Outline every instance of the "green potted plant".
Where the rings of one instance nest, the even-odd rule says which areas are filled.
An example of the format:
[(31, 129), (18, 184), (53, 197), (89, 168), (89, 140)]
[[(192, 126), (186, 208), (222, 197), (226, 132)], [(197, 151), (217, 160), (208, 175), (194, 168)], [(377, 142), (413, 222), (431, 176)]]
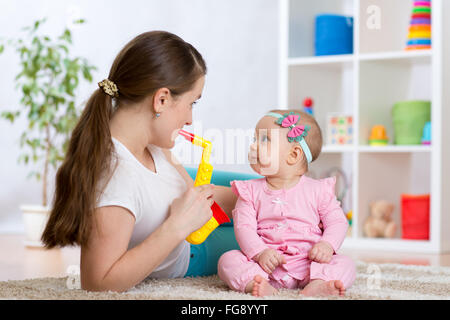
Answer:
[[(75, 91), (82, 79), (92, 82), (91, 72), (96, 69), (84, 58), (71, 56), (72, 39), (72, 31), (66, 27), (60, 36), (52, 37), (40, 34), (40, 27), (46, 22), (46, 18), (34, 22), (32, 26), (23, 28), (24, 36), (0, 42), (0, 55), (5, 49), (14, 48), (20, 59), (20, 65), (19, 72), (15, 78), (16, 88), (21, 91), (20, 107), (15, 110), (1, 112), (1, 117), (13, 123), (22, 114), (26, 114), (27, 126), (20, 137), (20, 146), (24, 152), (18, 157), (18, 162), (26, 164), (35, 163), (42, 169), (38, 172), (32, 171), (28, 177), (33, 177), (42, 182), (42, 203), (38, 205), (21, 205), (26, 235), (25, 244), (29, 246), (42, 246), (40, 238), (49, 215), (48, 195), (49, 173), (50, 166), (56, 169), (64, 157), (71, 132), (81, 112), (76, 108)], [(81, 19), (73, 22), (77, 24), (83, 24), (85, 20)]]

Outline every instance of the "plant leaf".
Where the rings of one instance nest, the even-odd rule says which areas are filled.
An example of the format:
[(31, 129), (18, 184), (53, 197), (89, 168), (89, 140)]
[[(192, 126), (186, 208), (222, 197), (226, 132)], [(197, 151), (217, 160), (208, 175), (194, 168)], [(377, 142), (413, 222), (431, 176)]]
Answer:
[[(93, 82), (92, 71), (98, 69), (94, 66), (90, 65), (85, 58), (71, 56), (72, 33), (70, 29), (64, 29), (60, 36), (40, 35), (39, 29), (47, 19), (43, 18), (34, 22), (22, 30), (27, 30), (27, 34), (23, 37), (8, 40), (4, 43), (3, 38), (0, 38), (0, 54), (9, 46), (13, 48), (19, 58), (19, 69), (15, 79), (15, 86), (20, 95), (20, 104), (26, 117), (28, 128), (22, 132), (20, 139), (20, 147), (28, 151), (18, 158), (19, 163), (41, 162), (52, 165), (56, 169), (58, 165), (64, 158), (69, 142), (72, 131), (78, 120), (80, 112), (76, 107), (75, 91), (83, 80)], [(21, 113), (20, 111), (4, 111), (0, 115), (7, 121), (14, 122)], [(41, 179), (41, 172), (31, 172), (29, 175)], [(85, 23), (85, 19), (79, 19), (73, 22), (79, 24)], [(45, 153), (49, 151), (47, 159)]]

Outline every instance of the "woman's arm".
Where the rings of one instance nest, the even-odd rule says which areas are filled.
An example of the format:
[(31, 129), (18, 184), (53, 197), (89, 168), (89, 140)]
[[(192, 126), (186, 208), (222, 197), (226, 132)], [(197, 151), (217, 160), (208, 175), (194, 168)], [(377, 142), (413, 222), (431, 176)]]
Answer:
[(171, 219), (166, 220), (148, 237), (141, 243), (128, 251), (128, 244), (131, 237), (135, 222), (134, 216), (126, 208), (115, 206), (96, 208), (93, 218), (93, 226), (87, 246), (81, 246), (81, 284), (83, 289), (91, 291), (104, 291), (108, 290), (121, 292), (129, 289), (144, 280), (169, 254), (187, 235), (178, 229)]
[(160, 265), (173, 249), (193, 231), (198, 229), (211, 218), (212, 212), (210, 208), (212, 204), (213, 188), (209, 185), (205, 185), (194, 188), (190, 188), (180, 197), (173, 200), (170, 206), (168, 218), (153, 232), (147, 238), (134, 248), (128, 250), (128, 246), (135, 223), (134, 216), (129, 210), (119, 206), (107, 206), (96, 209), (93, 216), (93, 227), (91, 228), (87, 246), (81, 246), (81, 283), (83, 289), (95, 291), (124, 291), (129, 289), (145, 279), (156, 267)]
[(237, 200), (237, 196), (235, 195), (230, 187), (220, 186), (215, 186), (213, 195), (214, 199), (218, 205), (222, 208), (229, 218), (232, 219), (232, 212), (236, 205)]
[[(232, 218), (232, 211), (235, 207), (237, 199), (237, 197), (232, 191), (230, 187), (220, 186), (215, 186), (214, 189), (213, 197), (216, 202), (224, 211), (231, 220)], [(162, 149), (167, 159), (178, 171), (185, 181), (188, 186), (194, 186), (194, 181), (187, 172), (186, 170), (174, 156), (169, 149)]]

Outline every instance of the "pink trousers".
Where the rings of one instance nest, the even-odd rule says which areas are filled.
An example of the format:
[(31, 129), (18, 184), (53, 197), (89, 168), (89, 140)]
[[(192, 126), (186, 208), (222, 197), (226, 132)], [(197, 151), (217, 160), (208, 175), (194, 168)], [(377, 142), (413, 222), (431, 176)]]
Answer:
[(244, 292), (247, 285), (257, 274), (264, 278), (275, 288), (284, 288), (289, 289), (304, 288), (312, 279), (319, 279), (327, 281), (334, 280), (341, 280), (347, 290), (352, 285), (356, 277), (356, 269), (353, 260), (343, 255), (334, 255), (329, 263), (325, 264), (310, 261), (309, 259), (305, 259), (302, 270), (296, 270), (295, 274), (300, 274), (305, 275), (293, 277), (285, 271), (283, 272), (281, 267), (277, 267), (272, 274), (268, 274), (261, 268), (257, 262), (250, 260), (239, 250), (233, 250), (227, 252), (220, 257), (218, 264), (218, 276), (231, 288), (237, 291)]

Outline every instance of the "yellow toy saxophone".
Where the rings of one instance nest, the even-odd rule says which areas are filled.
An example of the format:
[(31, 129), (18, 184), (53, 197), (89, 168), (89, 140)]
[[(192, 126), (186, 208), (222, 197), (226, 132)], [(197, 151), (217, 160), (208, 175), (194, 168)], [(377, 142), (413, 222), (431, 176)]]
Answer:
[[(197, 186), (210, 183), (213, 170), (213, 166), (209, 163), (213, 143), (198, 136), (180, 129), (179, 134), (184, 137), (193, 144), (203, 148), (202, 157), (201, 161), (199, 165), (194, 183), (194, 186)], [(211, 232), (223, 223), (230, 222), (230, 220), (226, 214), (218, 204), (215, 201), (211, 207), (214, 216), (209, 221), (199, 229), (191, 233), (186, 239), (190, 243), (195, 245), (204, 242)]]

